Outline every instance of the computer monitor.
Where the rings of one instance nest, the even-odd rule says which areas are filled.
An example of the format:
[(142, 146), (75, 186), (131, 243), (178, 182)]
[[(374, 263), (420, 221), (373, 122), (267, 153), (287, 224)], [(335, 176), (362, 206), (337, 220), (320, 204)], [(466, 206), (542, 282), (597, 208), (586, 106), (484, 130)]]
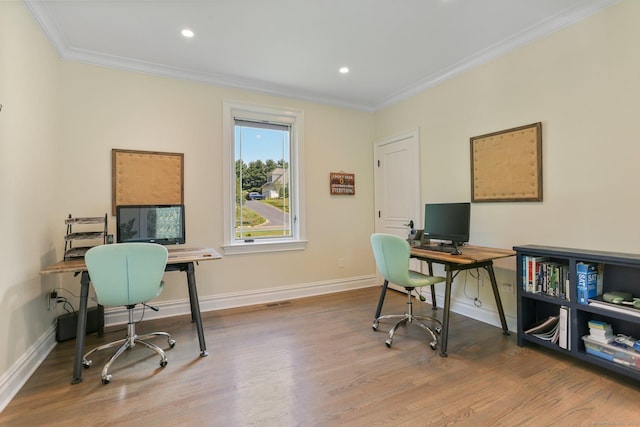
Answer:
[(462, 203), (429, 203), (425, 205), (425, 210), (424, 229), (423, 234), (424, 238), (449, 241), (455, 246), (469, 241), (470, 227), (470, 202)]
[(185, 214), (184, 205), (121, 205), (116, 207), (116, 231), (118, 243), (131, 242), (139, 242), (156, 243), (164, 245), (185, 244)]

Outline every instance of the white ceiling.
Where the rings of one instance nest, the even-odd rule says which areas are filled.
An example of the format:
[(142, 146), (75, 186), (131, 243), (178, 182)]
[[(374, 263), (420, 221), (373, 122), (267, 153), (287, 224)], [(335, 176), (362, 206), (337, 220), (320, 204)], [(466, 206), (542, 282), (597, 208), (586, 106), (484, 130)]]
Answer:
[[(263, 92), (368, 111), (373, 111), (414, 94), (443, 80), (575, 22), (619, 0), (102, 0), (33, 0), (24, 2), (63, 59), (144, 72)], [(186, 39), (179, 33), (184, 27), (195, 31), (195, 38)], [(352, 70), (346, 76), (337, 72), (343, 65)]]

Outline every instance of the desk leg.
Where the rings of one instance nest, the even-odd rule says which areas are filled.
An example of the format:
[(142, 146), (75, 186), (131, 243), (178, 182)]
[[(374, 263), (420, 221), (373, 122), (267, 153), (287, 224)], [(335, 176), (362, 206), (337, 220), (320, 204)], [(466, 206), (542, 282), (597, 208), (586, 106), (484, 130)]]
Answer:
[[(432, 303), (432, 310), (437, 310), (437, 306), (435, 289), (435, 285), (431, 285), (430, 287), (431, 291)], [(431, 262), (427, 262), (428, 266), (428, 272), (430, 276), (433, 276), (433, 267)]]
[(503, 331), (503, 335), (510, 335), (508, 328), (505, 317), (497, 283), (492, 263), (491, 263), (485, 267), (489, 275), (499, 315)]
[(381, 312), (385, 297), (388, 285), (388, 282), (389, 281), (385, 280), (382, 286), (381, 293), (380, 295), (378, 304), (374, 318), (374, 320), (380, 317)]
[(449, 320), (451, 297), (451, 292), (453, 277), (452, 272), (449, 266), (446, 266), (446, 273), (445, 296), (443, 314), (442, 329), (440, 339), (440, 357), (448, 357), (447, 350), (448, 334), (449, 324)]
[(86, 332), (87, 306), (90, 280), (88, 271), (83, 271), (81, 274), (81, 288), (76, 335), (76, 343), (73, 378), (71, 384), (76, 384), (82, 382), (82, 362)]
[(191, 309), (192, 321), (195, 321), (197, 329), (201, 353), (200, 356), (204, 357), (208, 356), (208, 352), (206, 351), (206, 347), (203, 329), (198, 297), (197, 292), (194, 268), (193, 262), (188, 263), (187, 270), (186, 270)]

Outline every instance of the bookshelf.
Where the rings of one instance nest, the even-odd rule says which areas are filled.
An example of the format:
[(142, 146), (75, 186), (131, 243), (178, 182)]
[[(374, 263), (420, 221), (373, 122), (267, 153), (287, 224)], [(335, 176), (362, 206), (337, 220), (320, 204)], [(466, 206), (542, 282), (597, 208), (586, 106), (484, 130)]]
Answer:
[[(601, 269), (602, 292), (627, 292), (636, 297), (640, 297), (640, 255), (600, 251), (533, 245), (515, 246), (517, 261), (517, 342), (519, 346), (525, 346), (533, 343), (568, 355), (640, 381), (640, 351), (617, 352), (615, 347), (607, 346), (597, 347), (600, 357), (593, 354), (594, 348), (591, 341), (587, 339), (588, 348), (583, 337), (589, 335), (589, 321), (594, 320), (610, 324), (615, 334), (623, 334), (640, 340), (640, 309), (604, 303), (596, 303), (582, 304), (578, 302), (578, 288), (577, 267), (579, 263), (589, 263), (599, 265)], [(562, 306), (568, 308), (567, 325), (567, 349), (555, 343), (524, 332), (551, 316), (559, 316)], [(564, 266), (568, 274), (564, 277), (566, 288), (564, 294), (559, 290), (549, 291), (549, 287), (544, 287), (539, 279), (537, 288), (527, 281), (531, 275), (527, 272), (533, 258), (542, 264)], [(603, 358), (609, 354), (614, 354), (609, 358)]]

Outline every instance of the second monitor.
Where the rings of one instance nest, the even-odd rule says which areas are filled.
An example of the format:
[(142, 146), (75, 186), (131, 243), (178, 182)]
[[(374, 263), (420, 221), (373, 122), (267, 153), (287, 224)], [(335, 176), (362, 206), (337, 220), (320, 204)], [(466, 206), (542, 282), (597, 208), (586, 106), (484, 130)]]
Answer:
[(117, 243), (136, 242), (156, 243), (164, 245), (176, 245), (185, 243), (185, 214), (184, 205), (118, 205), (116, 211)]
[(469, 241), (470, 229), (470, 202), (463, 202), (461, 203), (429, 203), (425, 205), (424, 229), (423, 234), (425, 238), (450, 242), (451, 253), (456, 254), (460, 254), (459, 246)]

